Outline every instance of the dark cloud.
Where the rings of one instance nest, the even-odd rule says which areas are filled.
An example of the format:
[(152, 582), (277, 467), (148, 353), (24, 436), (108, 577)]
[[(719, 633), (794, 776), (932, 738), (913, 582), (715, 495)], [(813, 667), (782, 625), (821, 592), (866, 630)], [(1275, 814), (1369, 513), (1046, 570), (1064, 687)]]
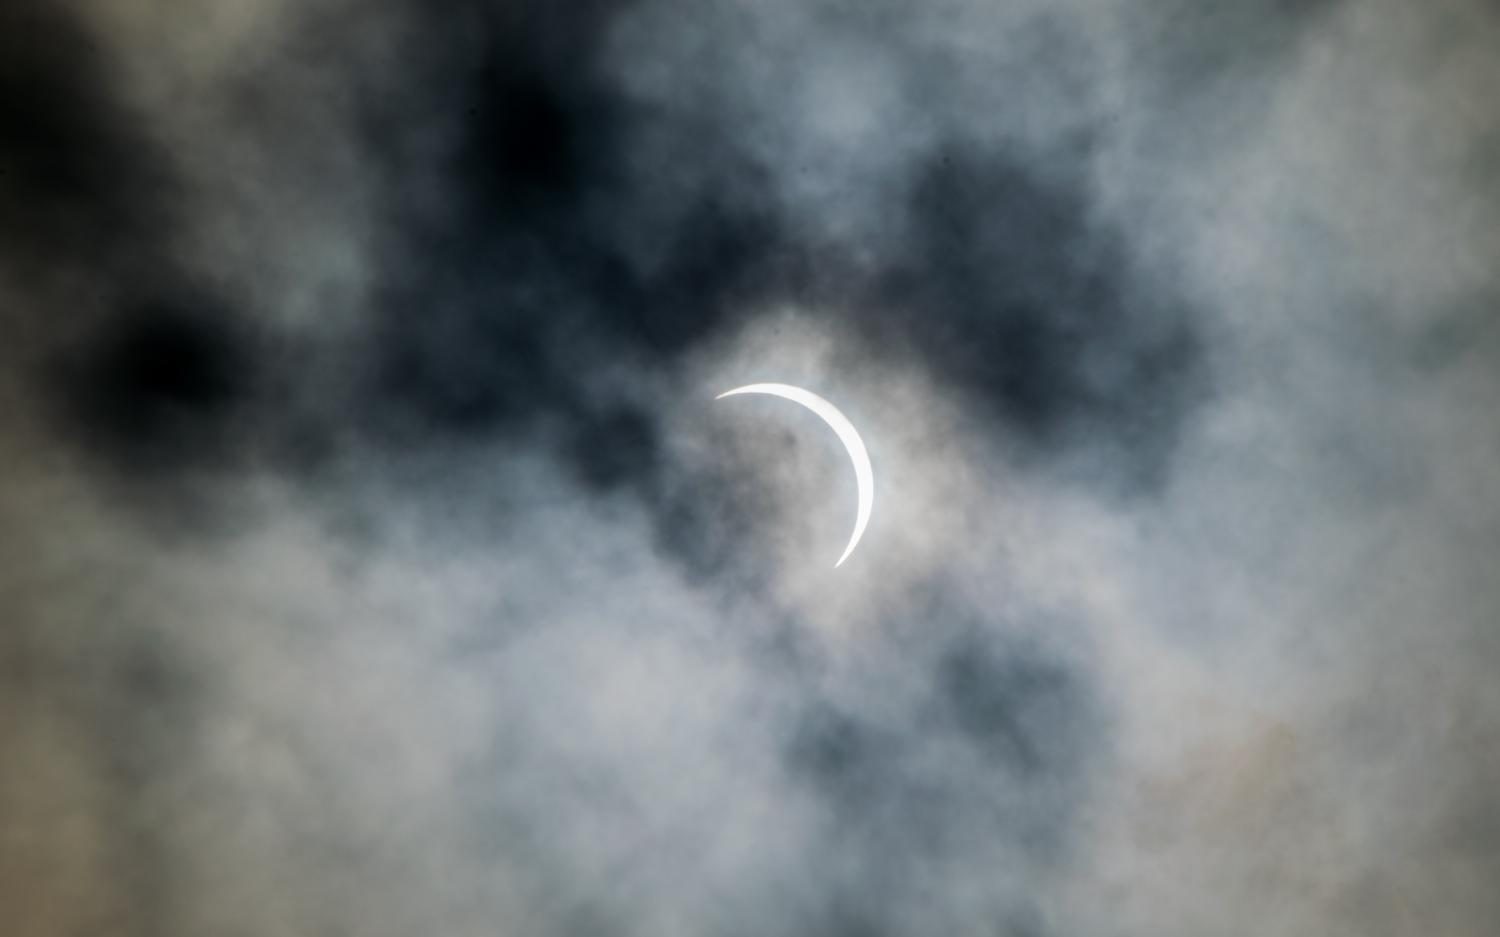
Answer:
[(120, 304), (80, 346), (62, 352), (56, 378), (67, 421), (90, 447), (110, 455), (135, 471), (154, 473), (193, 463), (223, 463), (243, 454), (233, 451), (249, 435), (244, 426), (256, 402), (265, 365), (243, 323), (225, 311), (221, 303), (198, 292), (185, 289), (176, 294)]
[(7, 264), (37, 277), (59, 266), (95, 277), (132, 271), (132, 258), (150, 257), (169, 202), (169, 175), (163, 172), (162, 153), (153, 144), (112, 83), (111, 66), (101, 45), (60, 6), (21, 0), (0, 13), (0, 127), (6, 144), (0, 151), (0, 204), (7, 218), (3, 231)]
[(144, 479), (196, 463), (238, 464), (230, 456), (245, 448), (261, 370), (256, 343), (242, 313), (214, 290), (198, 286), (171, 249), (187, 199), (170, 153), (156, 140), (126, 95), (98, 38), (62, 6), (24, 3), (8, 7), (0, 24), (0, 138), (0, 210), (5, 211), (3, 268), (15, 291), (7, 299), (8, 365), (30, 382), (56, 427), (89, 454)]
[[(1195, 390), (1195, 343), (1178, 298), (1139, 296), (1114, 235), (1093, 225), (1077, 183), (1053, 180), (1010, 155), (951, 143), (914, 167), (905, 190), (872, 192), (904, 226), (899, 255), (874, 270), (852, 263), (856, 246), (812, 242), (753, 180), (786, 167), (760, 165), (730, 127), (715, 127), (691, 174), (701, 182), (664, 205), (641, 188), (641, 175), (685, 172), (674, 164), (641, 166), (641, 138), (692, 135), (687, 117), (633, 102), (603, 67), (599, 46), (620, 6), (602, 4), (568, 17), (527, 7), (464, 7), (457, 16), (418, 14), (402, 40), (412, 71), (368, 84), (359, 123), (372, 129), (371, 152), (386, 221), (378, 258), (363, 379), (350, 392), (353, 412), (330, 415), (402, 447), (430, 436), (461, 440), (526, 430), (540, 417), (577, 421), (577, 433), (620, 424), (601, 371), (608, 360), (660, 370), (767, 304), (797, 301), (873, 334), (872, 344), (897, 360), (912, 355), (936, 377), (972, 390), (1000, 424), (1044, 453), (1102, 439), (1143, 478), (1159, 474), (1175, 427)], [(325, 452), (327, 446), (278, 443), (275, 437), (331, 435), (278, 409), (249, 416), (251, 373), (270, 365), (223, 301), (171, 295), (140, 299), (140, 279), (166, 279), (148, 266), (105, 295), (100, 336), (68, 344), (69, 399), (88, 444), (141, 471), (255, 445)], [(36, 129), (23, 165), (57, 184), (25, 187), (40, 213), (59, 198), (105, 213), (88, 226), (125, 230), (119, 246), (134, 251), (142, 239), (127, 232), (170, 207), (140, 176), (167, 174), (168, 160), (133, 144), (126, 117), (106, 91), (68, 73), (71, 86), (56, 104), (71, 114)], [(631, 466), (579, 465), (584, 477), (618, 481), (620, 470), (658, 467), (643, 412), (634, 414)], [(291, 388), (321, 386), (314, 373), (338, 361), (314, 354), (281, 358), (303, 370), (278, 379)], [(568, 444), (562, 451), (593, 459), (601, 447)], [(274, 396), (253, 402), (260, 411), (286, 404)], [(55, 148), (67, 154), (60, 163), (36, 155)]]
[(1103, 229), (1088, 216), (1087, 191), (1065, 166), (1057, 175), (1022, 167), (1005, 154), (946, 145), (917, 173), (908, 198), (913, 233), (906, 254), (882, 280), (876, 295), (889, 325), (946, 379), (967, 390), (1006, 429), (1044, 456), (1072, 446), (1098, 446), (1111, 452), (1109, 477), (1159, 483), (1178, 426), (1204, 391), (1199, 341), (1180, 298), (1144, 287), (1130, 268), (1119, 232)]
[[(391, 303), (389, 344), (403, 374), (431, 373), (397, 385), (396, 406), (431, 407), (433, 422), (501, 417), (524, 408), (528, 387), (543, 406), (588, 367), (588, 356), (630, 354), (649, 367), (669, 363), (762, 303), (799, 302), (874, 329), (896, 357), (913, 354), (939, 378), (972, 388), (1004, 425), (1048, 451), (1093, 434), (1118, 434), (1120, 454), (1158, 468), (1170, 446), (1165, 440), (1194, 393), (1195, 341), (1178, 297), (1141, 295), (1115, 234), (1092, 223), (1078, 179), (1055, 179), (1005, 153), (947, 143), (914, 170), (905, 190), (872, 192), (902, 226), (901, 251), (880, 269), (858, 268), (851, 259), (855, 244), (833, 247), (804, 237), (768, 194), (749, 200), (743, 179), (786, 170), (733, 150), (733, 128), (718, 128), (732, 148), (708, 147), (693, 175), (711, 181), (666, 213), (631, 189), (638, 159), (631, 142), (647, 134), (691, 132), (670, 127), (679, 115), (642, 110), (573, 48), (554, 62), (498, 44), (481, 54), (472, 74), (444, 75), (430, 101), (455, 101), (456, 155), (417, 172), (437, 172), (432, 182), (410, 188), (447, 193), (439, 202), (456, 206), (437, 232), (400, 222), (392, 268), (417, 257), (424, 272)], [(521, 45), (550, 51), (559, 44), (545, 23)], [(640, 241), (660, 245), (648, 266), (634, 260), (631, 248)], [(685, 172), (684, 167), (662, 164), (650, 173)], [(434, 253), (433, 240), (453, 248)]]

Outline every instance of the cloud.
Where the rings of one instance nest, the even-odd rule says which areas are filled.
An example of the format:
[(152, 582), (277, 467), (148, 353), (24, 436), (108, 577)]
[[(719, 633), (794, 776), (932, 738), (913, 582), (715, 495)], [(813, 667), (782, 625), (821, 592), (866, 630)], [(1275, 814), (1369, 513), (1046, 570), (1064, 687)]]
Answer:
[[(313, 5), (21, 4), (0, 45), (0, 295), (5, 302), (0, 681), (0, 907), (24, 936), (114, 928), (122, 933), (989, 934), (1238, 932), (1257, 920), (1287, 934), (1484, 933), (1492, 920), (1494, 743), (1495, 473), (1491, 251), (1496, 207), (1483, 170), (1495, 128), (1483, 104), (1498, 21), (1484, 4), (1276, 3), (1211, 14), (1160, 1), (979, 4), (464, 3), (352, 1)], [(713, 404), (714, 392), (755, 379), (805, 383), (836, 401), (866, 436), (879, 488), (871, 529), (850, 563), (830, 574), (852, 511), (843, 454), (815, 423), (765, 400)]]

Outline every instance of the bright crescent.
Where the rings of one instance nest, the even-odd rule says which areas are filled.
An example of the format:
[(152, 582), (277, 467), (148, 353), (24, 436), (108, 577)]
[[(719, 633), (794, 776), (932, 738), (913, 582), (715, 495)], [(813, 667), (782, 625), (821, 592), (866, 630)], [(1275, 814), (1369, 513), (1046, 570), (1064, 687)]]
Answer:
[(835, 569), (846, 560), (861, 539), (870, 518), (873, 506), (874, 482), (872, 466), (864, 443), (852, 424), (832, 403), (811, 392), (791, 385), (776, 383), (757, 383), (736, 388), (718, 395), (715, 399), (747, 394), (758, 394), (778, 397), (800, 404), (813, 412), (832, 428), (846, 449), (853, 464), (857, 485), (857, 513), (853, 532), (842, 555), (835, 564)]

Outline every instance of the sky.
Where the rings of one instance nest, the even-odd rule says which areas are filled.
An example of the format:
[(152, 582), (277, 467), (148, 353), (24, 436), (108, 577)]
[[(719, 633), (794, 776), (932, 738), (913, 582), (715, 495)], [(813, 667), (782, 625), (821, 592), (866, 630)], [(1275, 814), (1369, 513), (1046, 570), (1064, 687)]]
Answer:
[[(1487, 937), (1500, 921), (1500, 317), (1500, 7), (1490, 0), (1253, 0), (1226, 6), (1171, 0), (443, 0), (243, 0), (7, 0), (0, 19), (0, 912), (12, 937), (639, 935), (654, 937), (1213, 937)], [(835, 570), (856, 506), (848, 457), (819, 418), (780, 399), (715, 395), (764, 380), (810, 388), (858, 426), (875, 468), (874, 514), (860, 546)]]

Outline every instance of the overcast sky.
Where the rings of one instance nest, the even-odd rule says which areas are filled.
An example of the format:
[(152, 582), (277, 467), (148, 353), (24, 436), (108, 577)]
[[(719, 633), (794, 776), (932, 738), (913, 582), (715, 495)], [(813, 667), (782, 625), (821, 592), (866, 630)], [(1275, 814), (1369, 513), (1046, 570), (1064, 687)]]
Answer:
[[(1411, 937), (1489, 937), (1500, 914), (1500, 7), (1488, 0), (912, 0), (315, 0), (6, 0), (0, 20), (0, 927), (14, 937), (637, 935), (644, 937)], [(877, 477), (873, 519), (858, 550), (835, 571), (855, 513), (853, 473), (828, 427), (785, 400), (714, 395), (756, 380), (804, 385), (836, 403), (865, 437)]]

